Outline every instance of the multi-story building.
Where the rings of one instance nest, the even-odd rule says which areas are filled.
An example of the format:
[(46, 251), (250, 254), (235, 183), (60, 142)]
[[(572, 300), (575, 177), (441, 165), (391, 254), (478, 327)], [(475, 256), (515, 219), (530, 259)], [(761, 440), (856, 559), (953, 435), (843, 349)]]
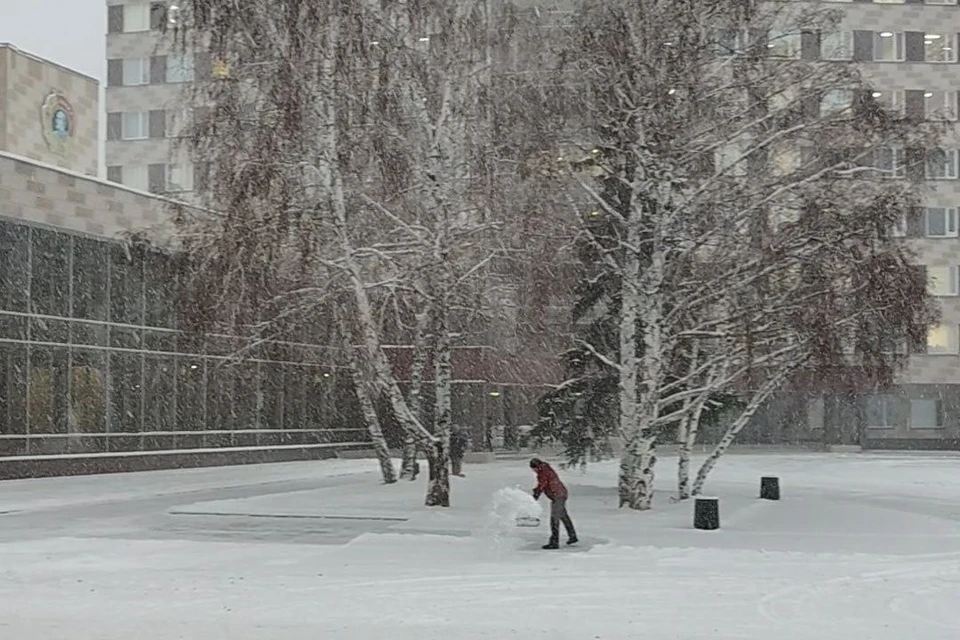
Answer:
[(160, 37), (161, 31), (169, 19), (172, 2), (155, 2), (136, 0), (108, 0), (106, 116), (106, 163), (108, 180), (155, 193), (163, 193), (188, 200), (194, 184), (194, 169), (187, 153), (176, 140), (190, 116), (188, 93), (193, 80), (210, 72), (209, 56), (185, 54), (177, 50), (170, 38)]

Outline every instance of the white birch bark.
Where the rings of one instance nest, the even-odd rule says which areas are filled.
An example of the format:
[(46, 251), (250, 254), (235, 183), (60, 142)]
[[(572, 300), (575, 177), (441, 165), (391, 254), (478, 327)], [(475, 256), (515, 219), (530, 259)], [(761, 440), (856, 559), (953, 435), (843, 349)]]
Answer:
[[(424, 370), (427, 362), (428, 348), (429, 328), (431, 313), (429, 309), (425, 309), (417, 315), (411, 371), (411, 385), (407, 402), (412, 414), (422, 421), (422, 399)], [(416, 440), (412, 433), (404, 432), (401, 468), (401, 478), (414, 481), (417, 471), (417, 451)]]
[(428, 458), (429, 475), (426, 506), (449, 506), (450, 496), (449, 476), (450, 470), (449, 448), (451, 425), (451, 347), (448, 323), (444, 304), (440, 304), (437, 309), (436, 320), (435, 381), (435, 424), (434, 435), (437, 439)]
[(391, 484), (397, 482), (397, 477), (386, 441), (383, 435), (379, 419), (371, 395), (370, 382), (363, 373), (357, 361), (357, 357), (354, 353), (351, 357), (354, 386), (362, 415), (367, 428), (375, 453), (379, 463), (384, 484)]

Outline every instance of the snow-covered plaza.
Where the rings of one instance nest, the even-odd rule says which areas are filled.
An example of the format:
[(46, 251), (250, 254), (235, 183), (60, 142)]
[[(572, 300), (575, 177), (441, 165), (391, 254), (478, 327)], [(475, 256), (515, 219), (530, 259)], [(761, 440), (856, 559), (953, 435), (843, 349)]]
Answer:
[[(741, 454), (723, 458), (707, 491), (720, 498), (722, 529), (709, 532), (692, 529), (692, 504), (673, 504), (669, 491), (676, 461), (667, 456), (659, 462), (660, 488), (654, 512), (618, 510), (613, 462), (561, 473), (571, 492), (569, 508), (581, 534), (581, 544), (558, 551), (541, 551), (547, 529), (504, 527), (490, 515), (494, 493), (505, 487), (532, 488), (534, 480), (523, 458), (466, 467), (467, 478), (453, 478), (453, 507), (445, 511), (422, 508), (424, 480), (380, 486), (375, 460), (333, 461), (5, 482), (0, 485), (0, 637), (21, 640), (242, 640), (550, 638), (562, 639), (797, 640), (954, 640), (960, 631), (960, 456), (931, 454)], [(784, 497), (778, 502), (757, 500), (760, 476), (779, 475)]]

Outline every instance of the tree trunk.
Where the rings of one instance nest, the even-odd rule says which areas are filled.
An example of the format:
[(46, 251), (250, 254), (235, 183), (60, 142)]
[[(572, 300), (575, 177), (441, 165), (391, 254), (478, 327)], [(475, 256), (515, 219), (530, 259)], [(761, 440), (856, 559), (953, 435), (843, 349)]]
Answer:
[(449, 330), (446, 315), (447, 304), (445, 300), (436, 309), (435, 393), (436, 397), (434, 437), (438, 438), (429, 458), (430, 474), (425, 506), (439, 506), (448, 507), (450, 499), (449, 474), (449, 459), (451, 420), (451, 348)]
[(681, 501), (691, 497), (690, 478), (690, 459), (692, 448), (696, 441), (703, 410), (706, 404), (706, 400), (698, 400), (692, 413), (686, 414), (681, 420), (679, 431), (678, 466), (678, 496)]
[[(423, 375), (426, 364), (428, 351), (427, 347), (429, 332), (430, 310), (425, 308), (417, 317), (416, 335), (415, 333), (413, 359), (411, 371), (411, 385), (408, 402), (410, 410), (418, 419), (423, 420), (422, 403)], [(417, 471), (417, 453), (416, 440), (412, 434), (405, 432), (404, 435), (400, 478), (414, 481)]]
[(625, 450), (621, 459), (619, 483), (620, 491), (620, 506), (627, 506), (632, 509), (641, 510), (649, 510), (652, 506), (653, 495), (654, 469), (656, 462), (656, 437), (638, 435), (633, 440), (629, 448)]
[(769, 378), (767, 382), (755, 393), (750, 402), (744, 410), (727, 430), (719, 442), (701, 466), (692, 488), (692, 495), (701, 495), (706, 480), (709, 474), (715, 466), (720, 457), (726, 452), (739, 433), (749, 422), (763, 402), (774, 393), (779, 386), (790, 374), (794, 370), (792, 366), (785, 367)]
[[(379, 419), (368, 389), (368, 383), (360, 371), (359, 367), (354, 364), (353, 369), (353, 376), (356, 392), (362, 415), (367, 426), (376, 455), (380, 465), (383, 481), (386, 484), (396, 483), (397, 478), (386, 441), (383, 435)], [(352, 358), (356, 360), (355, 354)]]

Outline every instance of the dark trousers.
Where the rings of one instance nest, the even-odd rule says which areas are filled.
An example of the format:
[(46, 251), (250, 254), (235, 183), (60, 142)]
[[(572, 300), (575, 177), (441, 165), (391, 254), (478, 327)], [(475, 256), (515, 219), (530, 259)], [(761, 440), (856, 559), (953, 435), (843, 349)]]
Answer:
[(458, 475), (462, 473), (462, 467), (463, 455), (455, 455), (451, 454), (451, 471), (454, 475)]
[(551, 500), (550, 517), (550, 521), (551, 535), (550, 539), (551, 543), (559, 543), (560, 524), (562, 522), (567, 533), (569, 539), (573, 539), (577, 538), (573, 523), (567, 511), (566, 506), (567, 498), (555, 498)]

